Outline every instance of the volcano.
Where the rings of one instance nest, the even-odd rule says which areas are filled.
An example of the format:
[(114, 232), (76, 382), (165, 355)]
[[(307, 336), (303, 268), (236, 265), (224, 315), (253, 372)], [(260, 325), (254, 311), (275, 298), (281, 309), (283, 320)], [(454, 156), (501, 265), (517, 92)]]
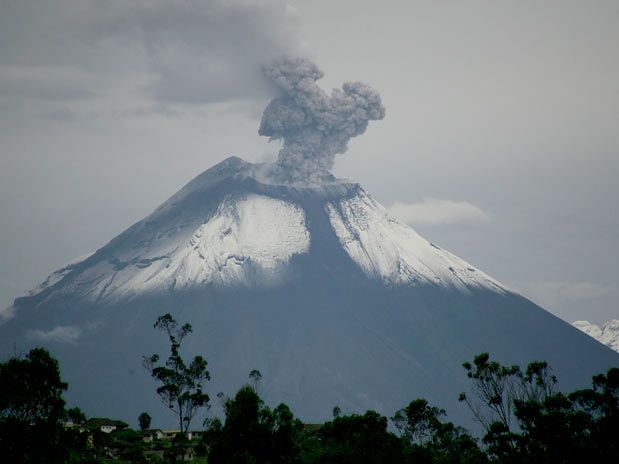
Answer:
[(389, 415), (419, 396), (449, 411), (450, 418), (466, 426), (472, 419), (456, 399), (469, 385), (461, 363), (486, 350), (500, 362), (523, 364), (538, 359), (548, 360), (564, 389), (588, 386), (591, 376), (619, 364), (619, 355), (447, 251), (425, 239), (391, 215), (358, 184), (329, 177), (317, 183), (297, 184), (276, 183), (268, 175), (269, 164), (251, 164), (233, 156), (199, 175), (147, 217), (132, 226), (90, 256), (54, 272), (41, 285), (13, 303), (12, 316), (0, 328), (0, 352), (5, 356), (43, 343), (60, 359), (63, 375), (70, 385), (67, 402), (81, 406), (88, 414), (134, 421), (141, 411), (149, 411), (157, 423), (165, 423), (165, 409), (158, 405), (153, 382), (141, 364), (142, 354), (166, 353), (165, 339), (152, 328), (158, 316), (169, 311), (179, 321), (192, 323), (195, 332), (185, 340), (185, 354), (205, 354), (213, 380), (206, 386), (213, 399), (218, 391), (233, 394), (246, 380), (251, 369), (259, 369), (263, 376), (261, 392), (269, 405), (285, 401), (306, 422), (327, 420), (336, 404), (345, 412), (373, 409)]

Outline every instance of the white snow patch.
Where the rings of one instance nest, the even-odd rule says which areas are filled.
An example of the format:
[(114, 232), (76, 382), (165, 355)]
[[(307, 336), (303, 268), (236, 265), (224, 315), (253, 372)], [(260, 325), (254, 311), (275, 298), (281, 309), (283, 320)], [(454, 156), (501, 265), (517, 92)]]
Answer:
[(74, 259), (67, 263), (61, 268), (55, 271), (46, 278), (43, 282), (33, 289), (26, 292), (27, 296), (33, 296), (41, 292), (47, 288), (54, 285), (60, 281), (68, 274), (72, 271), (75, 265), (82, 262), (94, 254), (94, 252), (90, 252)]
[(615, 351), (619, 352), (619, 320), (615, 319), (605, 323), (600, 327), (597, 325), (583, 320), (579, 321), (575, 321), (572, 325), (598, 341), (606, 345)]
[(337, 202), (328, 203), (326, 207), (331, 224), (341, 243), (349, 255), (369, 277), (379, 278), (388, 283), (397, 285), (431, 283), (447, 287), (454, 287), (464, 290), (471, 287), (484, 287), (501, 292), (505, 291), (505, 287), (484, 273), (448, 252), (432, 244), (420, 236), (411, 228), (389, 215), (386, 209), (361, 190), (359, 194), (351, 198)]
[(96, 290), (90, 294), (92, 298), (122, 297), (158, 290), (176, 288), (191, 288), (210, 283), (224, 285), (261, 286), (276, 285), (282, 281), (289, 261), (293, 255), (306, 253), (309, 249), (310, 237), (305, 224), (305, 215), (302, 209), (292, 203), (256, 194), (249, 194), (239, 198), (230, 198), (224, 201), (209, 219), (188, 235), (184, 242), (162, 240), (149, 248), (146, 253), (130, 259), (130, 264), (99, 283)]

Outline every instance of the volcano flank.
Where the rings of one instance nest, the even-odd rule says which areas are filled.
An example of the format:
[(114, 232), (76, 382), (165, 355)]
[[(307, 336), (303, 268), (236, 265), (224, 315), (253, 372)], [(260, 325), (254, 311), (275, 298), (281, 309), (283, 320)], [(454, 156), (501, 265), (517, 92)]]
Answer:
[(553, 367), (562, 388), (571, 389), (588, 385), (591, 376), (619, 364), (619, 355), (519, 295), (475, 267), (425, 239), (391, 215), (358, 184), (331, 178), (311, 183), (280, 183), (268, 175), (271, 165), (252, 164), (232, 156), (198, 176), (147, 217), (133, 225), (90, 256), (59, 269), (26, 296), (15, 300), (11, 317), (0, 326), (0, 352), (4, 355), (43, 343), (60, 359), (64, 376), (70, 384), (69, 402), (81, 405), (90, 415), (104, 415), (131, 420), (146, 409), (157, 416), (157, 402), (150, 377), (141, 365), (142, 354), (166, 350), (152, 324), (162, 313), (171, 312), (177, 320), (191, 322), (196, 333), (186, 340), (188, 353), (205, 354), (212, 378), (207, 387), (213, 398), (219, 390), (231, 394), (244, 383), (250, 370), (259, 369), (263, 374), (262, 391), (267, 403), (286, 402), (306, 422), (327, 420), (336, 404), (346, 411), (363, 411), (369, 407), (389, 415), (419, 396), (449, 411), (454, 419), (465, 425), (471, 420), (457, 400), (458, 393), (467, 389), (467, 379), (461, 364), (485, 350), (504, 363), (521, 363), (543, 359)]

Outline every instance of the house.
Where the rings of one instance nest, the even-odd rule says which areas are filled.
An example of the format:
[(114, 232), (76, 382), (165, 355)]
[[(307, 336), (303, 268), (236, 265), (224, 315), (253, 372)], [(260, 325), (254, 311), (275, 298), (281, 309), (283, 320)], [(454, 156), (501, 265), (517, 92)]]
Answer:
[(174, 440), (175, 437), (180, 433), (180, 429), (170, 429), (168, 430), (164, 430), (163, 433), (163, 439), (168, 440)]
[(199, 440), (203, 438), (204, 432), (202, 431), (190, 431), (192, 432), (188, 432), (188, 436), (189, 440)]
[(142, 439), (145, 443), (151, 443), (155, 440), (162, 440), (164, 437), (164, 433), (162, 430), (158, 429), (146, 429), (140, 432)]
[(81, 432), (85, 431), (85, 424), (81, 424), (75, 423), (69, 420), (62, 423), (63, 428), (66, 429), (75, 429)]
[[(178, 429), (169, 429), (171, 430), (167, 430), (163, 431), (163, 439), (170, 440), (174, 440), (179, 433), (180, 435), (180, 430)], [(187, 434), (187, 439), (189, 440), (201, 438), (203, 434), (203, 432), (199, 431), (188, 431)]]
[(83, 425), (87, 428), (93, 430), (99, 430), (104, 433), (110, 433), (115, 430), (120, 430), (128, 428), (128, 424), (122, 421), (119, 421), (106, 418), (91, 418)]

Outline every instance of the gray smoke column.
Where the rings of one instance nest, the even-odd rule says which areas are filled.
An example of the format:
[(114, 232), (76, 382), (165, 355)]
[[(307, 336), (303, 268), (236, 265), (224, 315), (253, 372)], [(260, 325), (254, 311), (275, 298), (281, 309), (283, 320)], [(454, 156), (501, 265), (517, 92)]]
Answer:
[(329, 178), (336, 154), (347, 152), (347, 143), (351, 138), (364, 133), (370, 121), (384, 119), (385, 111), (379, 94), (369, 86), (360, 82), (347, 82), (339, 89), (334, 89), (330, 96), (317, 85), (316, 81), (323, 77), (324, 73), (311, 61), (300, 58), (282, 57), (264, 68), (265, 75), (281, 90), (281, 96), (272, 100), (264, 111), (259, 130), (259, 135), (268, 136), (272, 140), (283, 139), (283, 145), (278, 155), (276, 175), (281, 179), (289, 182), (318, 181)]

